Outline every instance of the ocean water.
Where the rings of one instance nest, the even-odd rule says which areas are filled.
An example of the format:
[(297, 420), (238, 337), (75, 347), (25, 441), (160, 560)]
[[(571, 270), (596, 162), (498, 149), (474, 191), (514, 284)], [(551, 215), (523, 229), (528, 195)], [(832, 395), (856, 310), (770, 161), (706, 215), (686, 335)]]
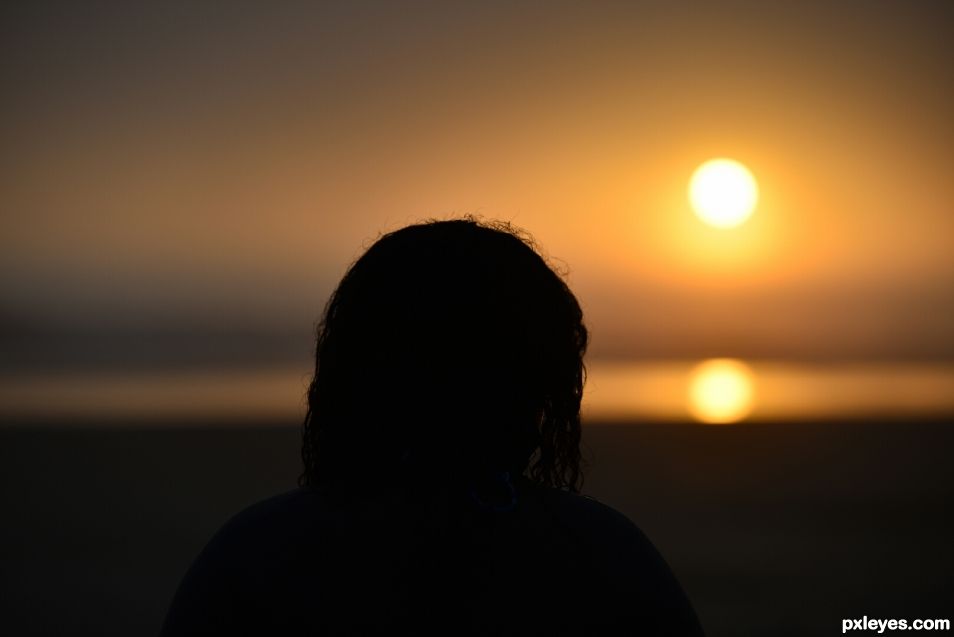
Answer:
[[(585, 422), (706, 422), (710, 423), (810, 421), (942, 419), (954, 413), (954, 365), (935, 363), (848, 363), (802, 364), (788, 362), (716, 360), (703, 361), (589, 361), (583, 408)], [(238, 423), (301, 419), (305, 409), (305, 394), (310, 377), (308, 369), (293, 369), (170, 371), (165, 372), (40, 374), (4, 378), (0, 385), (0, 423), (51, 421), (94, 421), (106, 425), (130, 426), (138, 422), (169, 423), (194, 421)]]

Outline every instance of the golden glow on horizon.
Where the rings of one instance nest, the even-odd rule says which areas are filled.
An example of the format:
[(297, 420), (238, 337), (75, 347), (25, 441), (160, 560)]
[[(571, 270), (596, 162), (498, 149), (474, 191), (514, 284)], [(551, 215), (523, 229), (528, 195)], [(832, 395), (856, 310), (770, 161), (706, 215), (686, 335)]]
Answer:
[(752, 215), (758, 200), (758, 186), (752, 173), (742, 164), (732, 159), (720, 158), (707, 161), (697, 168), (690, 180), (688, 193), (690, 202), (697, 216), (707, 224), (720, 228), (732, 228), (745, 222)]
[(690, 374), (689, 387), (688, 408), (693, 417), (700, 422), (711, 424), (726, 424), (741, 421), (751, 413), (754, 401), (754, 377), (750, 368), (740, 361), (732, 359), (710, 359), (696, 366)]

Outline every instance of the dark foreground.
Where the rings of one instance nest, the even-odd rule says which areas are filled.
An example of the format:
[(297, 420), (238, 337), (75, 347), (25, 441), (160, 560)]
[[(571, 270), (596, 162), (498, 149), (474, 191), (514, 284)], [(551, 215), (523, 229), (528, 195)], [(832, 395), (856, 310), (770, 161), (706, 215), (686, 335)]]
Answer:
[[(621, 510), (642, 527), (671, 564), (694, 603), (707, 632), (712, 636), (840, 634), (842, 618), (954, 618), (954, 423), (877, 424), (708, 426), (590, 426), (585, 430), (592, 463), (584, 491)], [(194, 555), (222, 522), (249, 503), (293, 487), (298, 470), (298, 436), (296, 428), (245, 428), (61, 429), (45, 428), (0, 428), (0, 633), (11, 635), (155, 635), (176, 585)]]

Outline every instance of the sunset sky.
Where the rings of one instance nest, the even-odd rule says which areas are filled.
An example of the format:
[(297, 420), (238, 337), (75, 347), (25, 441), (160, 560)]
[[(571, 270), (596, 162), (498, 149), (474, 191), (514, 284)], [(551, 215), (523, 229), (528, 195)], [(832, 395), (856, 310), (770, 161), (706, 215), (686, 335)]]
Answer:
[[(4, 344), (3, 371), (22, 370), (293, 365), (308, 360), (313, 322), (344, 269), (378, 233), (424, 218), (476, 213), (527, 228), (568, 273), (593, 330), (593, 358), (681, 359), (725, 356), (778, 360), (954, 360), (954, 2), (492, 3), (187, 3), (28, 3), (0, 10), (2, 171), (0, 175), (0, 339)], [(734, 230), (706, 227), (691, 213), (685, 190), (696, 166), (714, 156), (742, 161), (758, 180), (761, 197), (753, 218)]]

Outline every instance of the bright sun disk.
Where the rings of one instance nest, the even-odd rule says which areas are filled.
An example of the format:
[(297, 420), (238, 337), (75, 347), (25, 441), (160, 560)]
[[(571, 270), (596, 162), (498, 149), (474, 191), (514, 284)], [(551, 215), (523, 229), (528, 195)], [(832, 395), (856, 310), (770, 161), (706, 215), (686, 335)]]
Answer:
[(697, 216), (707, 224), (720, 228), (730, 228), (740, 225), (750, 217), (757, 203), (758, 197), (758, 186), (752, 173), (740, 162), (724, 157), (707, 161), (698, 167), (691, 177), (689, 184), (689, 200)]

